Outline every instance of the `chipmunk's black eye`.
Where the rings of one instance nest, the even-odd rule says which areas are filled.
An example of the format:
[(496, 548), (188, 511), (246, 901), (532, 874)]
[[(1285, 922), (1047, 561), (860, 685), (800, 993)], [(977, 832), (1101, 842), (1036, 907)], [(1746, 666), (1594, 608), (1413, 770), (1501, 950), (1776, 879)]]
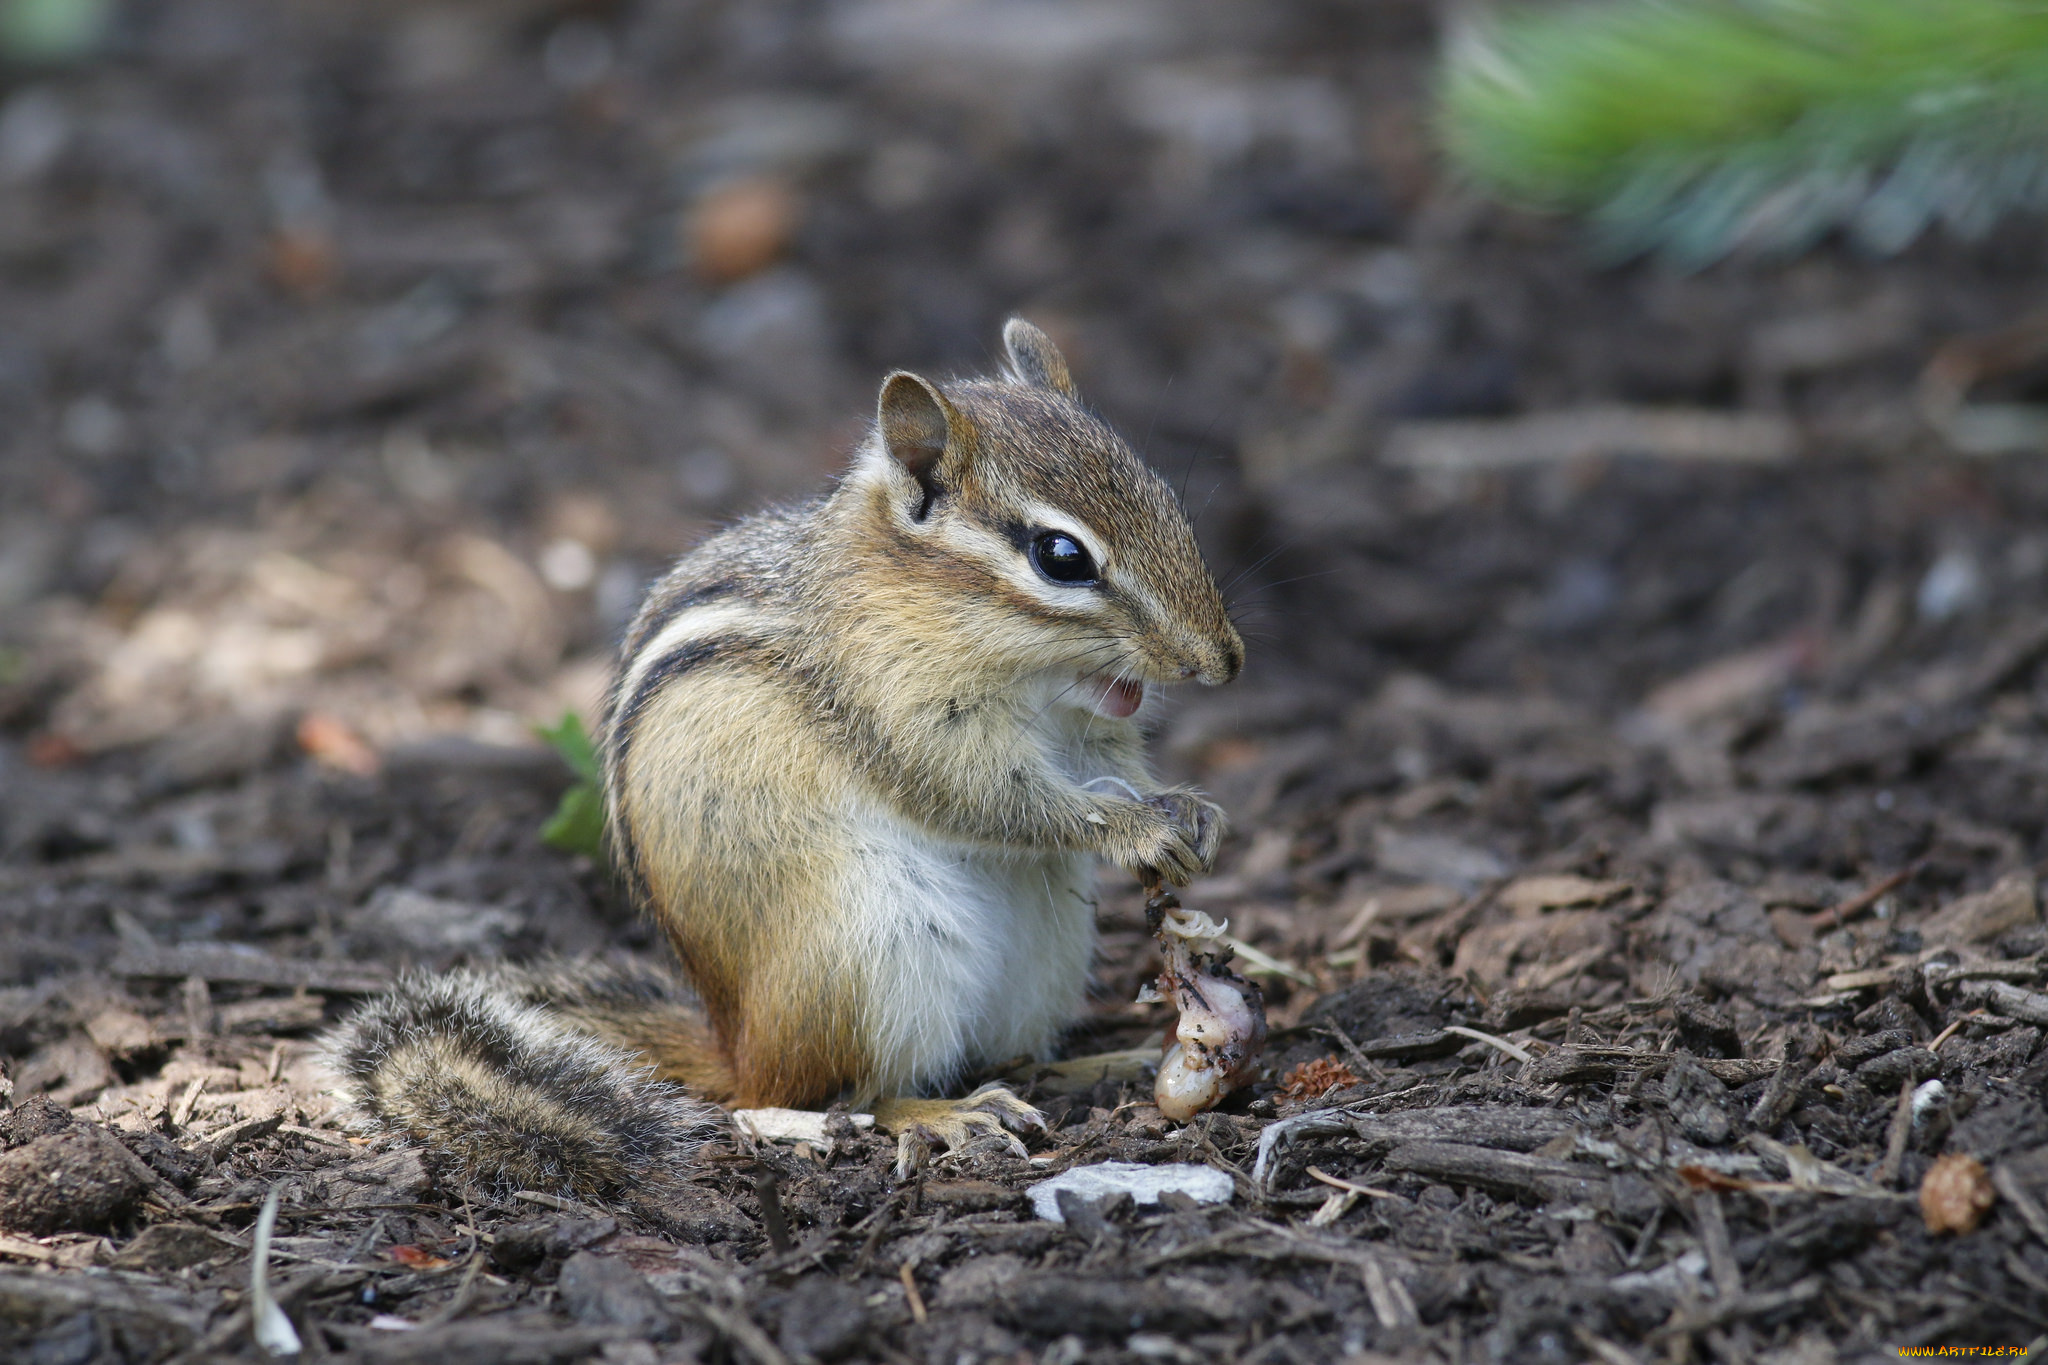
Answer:
[(1073, 536), (1057, 531), (1046, 531), (1038, 534), (1031, 542), (1029, 553), (1034, 565), (1043, 576), (1057, 583), (1076, 584), (1092, 582), (1098, 577), (1098, 569), (1089, 553)]

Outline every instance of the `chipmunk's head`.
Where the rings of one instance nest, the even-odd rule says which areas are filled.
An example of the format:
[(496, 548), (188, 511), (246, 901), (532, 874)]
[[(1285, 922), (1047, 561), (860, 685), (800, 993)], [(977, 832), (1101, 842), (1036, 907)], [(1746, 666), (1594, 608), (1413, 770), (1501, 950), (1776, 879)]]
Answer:
[(1003, 332), (1011, 374), (1003, 378), (936, 384), (903, 371), (890, 375), (881, 389), (876, 433), (854, 475), (874, 488), (885, 553), (901, 568), (911, 600), (998, 668), (1075, 677), (1071, 695), (1105, 716), (1124, 719), (1138, 710), (1147, 683), (1227, 683), (1243, 666), (1244, 648), (1182, 508), (1169, 486), (1106, 426), (1080, 405), (1063, 356), (1042, 330), (1013, 318)]

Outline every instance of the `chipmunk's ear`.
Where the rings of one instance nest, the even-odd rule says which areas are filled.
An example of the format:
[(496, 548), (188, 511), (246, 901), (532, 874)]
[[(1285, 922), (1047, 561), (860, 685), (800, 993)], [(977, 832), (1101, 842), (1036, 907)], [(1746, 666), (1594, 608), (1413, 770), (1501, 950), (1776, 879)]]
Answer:
[(942, 490), (942, 485), (965, 459), (969, 429), (965, 419), (930, 382), (909, 372), (897, 371), (884, 380), (878, 403), (878, 429), (887, 452), (914, 478), (924, 495), (915, 517), (922, 520)]
[(1028, 384), (1055, 392), (1071, 399), (1077, 395), (1067, 364), (1052, 340), (1039, 328), (1019, 317), (1013, 317), (1004, 325), (1003, 338), (1011, 367), (1019, 379)]

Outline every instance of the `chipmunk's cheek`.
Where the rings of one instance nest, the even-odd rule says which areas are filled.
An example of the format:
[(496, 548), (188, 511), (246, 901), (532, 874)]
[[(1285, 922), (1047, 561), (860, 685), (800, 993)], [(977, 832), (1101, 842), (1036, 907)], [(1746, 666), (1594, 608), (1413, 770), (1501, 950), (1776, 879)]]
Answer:
[(1093, 708), (1100, 714), (1113, 719), (1125, 719), (1135, 714), (1143, 703), (1144, 687), (1143, 682), (1132, 680), (1119, 680), (1097, 677), (1084, 680), (1084, 686), (1090, 690)]

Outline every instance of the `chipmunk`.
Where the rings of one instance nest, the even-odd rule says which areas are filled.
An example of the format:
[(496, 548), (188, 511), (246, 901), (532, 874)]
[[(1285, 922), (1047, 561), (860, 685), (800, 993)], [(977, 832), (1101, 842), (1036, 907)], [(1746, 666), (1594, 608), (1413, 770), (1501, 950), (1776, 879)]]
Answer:
[(1094, 859), (1181, 884), (1214, 863), (1223, 813), (1194, 789), (1160, 786), (1147, 770), (1142, 729), (1159, 684), (1228, 682), (1242, 668), (1243, 644), (1170, 487), (1079, 402), (1064, 358), (1040, 329), (1014, 318), (1005, 326), (1006, 377), (937, 383), (900, 371), (882, 383), (874, 428), (835, 487), (815, 501), (751, 516), (703, 542), (654, 585), (627, 634), (602, 740), (613, 864), (677, 950), (689, 988), (649, 970), (600, 965), (411, 976), (330, 1038), (327, 1056), (373, 1123), (444, 1152), (470, 1181), (600, 1198), (628, 1189), (711, 1130), (713, 1107), (818, 1106), (844, 1096), (898, 1133), (914, 1126), (946, 1143), (1036, 1117), (1009, 1092), (987, 1086), (962, 1100), (918, 1099), (989, 1063), (1048, 1054), (1081, 1005), (1094, 944)]

